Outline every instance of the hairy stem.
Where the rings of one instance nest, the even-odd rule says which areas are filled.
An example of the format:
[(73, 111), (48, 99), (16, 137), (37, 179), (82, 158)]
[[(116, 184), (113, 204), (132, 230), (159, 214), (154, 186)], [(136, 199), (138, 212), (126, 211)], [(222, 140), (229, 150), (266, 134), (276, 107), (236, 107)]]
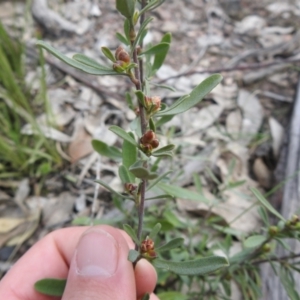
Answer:
[[(140, 198), (138, 210), (138, 223), (137, 236), (139, 240), (141, 239), (143, 226), (145, 199), (145, 195), (147, 182), (144, 178), (141, 183), (140, 190)], [(135, 68), (135, 77), (137, 81), (136, 81), (135, 85), (137, 90), (143, 90), (143, 61), (138, 59), (137, 51), (136, 47), (134, 50), (133, 48), (133, 61), (139, 66)], [(148, 126), (146, 117), (145, 110), (141, 103), (139, 103), (139, 112), (141, 123), (141, 130), (142, 136), (146, 131)], [(146, 2), (147, 1), (143, 0), (142, 1), (141, 9), (145, 8)], [(144, 14), (142, 14), (140, 19), (140, 23), (141, 25), (144, 21)], [(145, 161), (144, 166), (146, 168), (148, 167), (146, 162)], [(139, 45), (142, 47), (142, 40)], [(136, 248), (138, 248), (138, 245), (136, 245)]]

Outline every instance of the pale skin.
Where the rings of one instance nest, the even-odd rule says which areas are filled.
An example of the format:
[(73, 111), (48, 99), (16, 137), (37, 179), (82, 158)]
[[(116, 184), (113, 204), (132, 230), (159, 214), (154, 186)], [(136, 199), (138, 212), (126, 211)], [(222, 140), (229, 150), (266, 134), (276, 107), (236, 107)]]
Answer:
[[(106, 225), (97, 226), (92, 229), (103, 231), (116, 241), (118, 260), (116, 270), (113, 275), (106, 278), (95, 276), (89, 277), (78, 275), (74, 266), (75, 254), (78, 249), (79, 242), (83, 243), (82, 236), (86, 236), (86, 230), (90, 227), (74, 227), (57, 230), (49, 234), (37, 243), (20, 258), (12, 268), (0, 282), (0, 294), (2, 299), (17, 300), (48, 300), (52, 299), (73, 300), (107, 300), (111, 299), (118, 300), (133, 300), (140, 299), (146, 292), (151, 294), (150, 300), (158, 300), (158, 297), (152, 293), (155, 287), (157, 278), (156, 272), (152, 265), (145, 260), (140, 260), (134, 270), (131, 262), (127, 260), (128, 250), (134, 248), (133, 243), (129, 236), (123, 231)], [(64, 294), (62, 298), (45, 296), (39, 293), (34, 290), (34, 283), (43, 278), (68, 278), (68, 282)]]

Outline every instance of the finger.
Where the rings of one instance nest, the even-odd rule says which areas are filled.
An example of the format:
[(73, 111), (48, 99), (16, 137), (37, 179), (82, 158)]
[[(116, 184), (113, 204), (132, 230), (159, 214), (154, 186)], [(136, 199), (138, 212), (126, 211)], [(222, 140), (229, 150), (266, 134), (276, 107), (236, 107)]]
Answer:
[[(13, 267), (0, 282), (0, 295), (7, 295), (4, 299), (19, 300), (28, 299), (45, 300), (50, 298), (36, 292), (33, 287), (35, 282), (43, 278), (66, 278), (68, 274), (71, 259), (81, 235), (90, 227), (73, 227), (58, 230), (51, 233), (35, 244)], [(153, 278), (156, 279), (156, 273), (153, 267), (146, 261), (146, 267), (141, 267), (138, 272), (136, 278), (141, 286), (137, 286), (137, 294), (140, 295), (153, 290)], [(134, 244), (128, 235), (124, 231), (119, 230), (124, 237), (131, 248), (133, 248)]]
[(143, 296), (144, 294), (153, 292), (156, 285), (157, 279), (157, 275), (155, 270), (153, 266), (146, 260), (144, 259), (140, 259), (136, 265), (135, 270), (135, 279), (137, 290), (137, 297), (139, 298)]
[(128, 244), (118, 229), (107, 226), (97, 226), (86, 231), (79, 241), (75, 254), (72, 259), (65, 291), (62, 299), (66, 300), (70, 299), (75, 300), (89, 299), (90, 300), (110, 300), (136, 299), (136, 288), (135, 283), (134, 270), (131, 262), (127, 260), (129, 249)]
[(74, 227), (59, 230), (51, 233), (38, 242), (22, 257), (18, 261), (0, 282), (0, 294), (3, 299), (18, 300), (29, 299), (44, 300), (49, 299), (49, 297), (42, 295), (34, 290), (34, 283), (43, 278), (66, 278), (68, 273), (69, 263), (79, 239), (82, 234), (88, 227)]

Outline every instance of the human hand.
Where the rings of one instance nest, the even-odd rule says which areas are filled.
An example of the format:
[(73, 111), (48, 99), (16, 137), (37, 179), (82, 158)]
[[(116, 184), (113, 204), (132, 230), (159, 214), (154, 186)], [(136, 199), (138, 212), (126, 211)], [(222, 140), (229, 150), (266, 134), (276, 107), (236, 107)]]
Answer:
[[(129, 249), (134, 247), (133, 243), (129, 236), (121, 230), (105, 225), (91, 227), (74, 227), (57, 230), (49, 234), (32, 247), (12, 268), (0, 282), (0, 291), (1, 299), (14, 300), (39, 300), (60, 299), (43, 295), (34, 290), (34, 282), (44, 278), (68, 278), (64, 294), (61, 300), (134, 300), (139, 299), (146, 293), (151, 293), (155, 288), (157, 276), (155, 270), (151, 264), (145, 260), (141, 259), (133, 270), (132, 263), (127, 260)], [(151, 294), (150, 300), (159, 300), (155, 295)]]

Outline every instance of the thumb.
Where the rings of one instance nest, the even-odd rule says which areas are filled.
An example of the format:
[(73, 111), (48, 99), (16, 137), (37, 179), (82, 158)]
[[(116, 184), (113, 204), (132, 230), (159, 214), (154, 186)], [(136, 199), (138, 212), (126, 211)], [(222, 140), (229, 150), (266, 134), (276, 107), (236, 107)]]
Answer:
[(65, 291), (61, 300), (110, 300), (112, 299), (117, 300), (121, 299), (136, 300), (136, 290), (134, 272), (132, 264), (127, 259), (129, 249), (126, 241), (119, 230), (108, 226), (97, 226), (89, 229), (84, 233), (80, 239), (73, 257), (71, 263), (66, 286)]

